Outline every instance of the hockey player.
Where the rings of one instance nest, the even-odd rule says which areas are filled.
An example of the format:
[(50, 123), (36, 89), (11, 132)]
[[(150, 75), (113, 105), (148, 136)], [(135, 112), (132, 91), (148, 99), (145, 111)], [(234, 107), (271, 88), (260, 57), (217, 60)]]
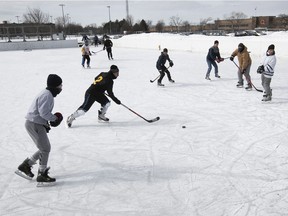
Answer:
[(172, 83), (176, 82), (171, 78), (171, 75), (169, 71), (165, 65), (166, 61), (168, 60), (170, 67), (173, 67), (174, 63), (173, 62), (169, 57), (168, 53), (168, 49), (166, 48), (164, 48), (163, 51), (159, 57), (156, 63), (156, 67), (158, 70), (160, 74), (160, 76), (157, 83), (158, 83), (158, 86), (163, 86), (165, 85), (161, 83), (164, 76), (165, 76), (165, 72), (167, 74), (168, 80)]
[(87, 40), (85, 40), (85, 42), (83, 46), (81, 47), (82, 59), (82, 67), (85, 68), (85, 62), (87, 59), (87, 68), (90, 68), (90, 56), (92, 55), (90, 51), (89, 45), (89, 41)]
[(239, 43), (238, 47), (231, 55), (230, 60), (233, 61), (235, 56), (239, 57), (238, 58), (239, 63), (238, 74), (238, 84), (236, 85), (238, 88), (242, 88), (243, 86), (243, 75), (245, 76), (247, 83), (247, 87), (244, 89), (248, 90), (252, 90), (252, 87), (250, 74), (250, 70), (252, 62), (248, 50), (247, 52), (247, 48), (243, 43)]
[(81, 116), (85, 114), (91, 107), (95, 101), (96, 101), (101, 104), (101, 107), (99, 111), (98, 109), (98, 120), (107, 122), (110, 120), (105, 115), (109, 106), (110, 106), (110, 102), (109, 100), (105, 95), (105, 91), (108, 91), (107, 92), (110, 97), (116, 104), (120, 105), (122, 103), (114, 96), (113, 89), (114, 79), (116, 79), (119, 75), (119, 70), (117, 66), (115, 65), (111, 65), (110, 70), (107, 72), (102, 72), (97, 76), (95, 77), (94, 81), (91, 85), (86, 91), (83, 104), (72, 114), (68, 117), (66, 122), (67, 126), (67, 127), (71, 127), (73, 122), (76, 118)]
[(272, 43), (271, 45), (269, 45), (268, 49), (264, 58), (263, 57), (262, 65), (258, 67), (257, 72), (261, 74), (262, 85), (264, 89), (264, 93), (262, 101), (271, 101), (272, 99), (272, 92), (270, 86), (271, 81), (274, 74), (274, 69), (276, 64), (275, 47)]
[(35, 144), (38, 149), (32, 156), (24, 160), (24, 162), (18, 166), (18, 169), (15, 173), (23, 177), (31, 180), (34, 176), (31, 170), (33, 165), (39, 160), (39, 167), (38, 171), (37, 182), (43, 183), (49, 183), (54, 182), (57, 180), (49, 176), (48, 172), (50, 168), (47, 165), (51, 147), (47, 134), (51, 128), (49, 126), (55, 127), (59, 125), (63, 119), (62, 114), (58, 112), (52, 115), (52, 111), (54, 104), (54, 99), (62, 90), (62, 79), (58, 75), (54, 74), (50, 74), (47, 79), (47, 86), (45, 90), (41, 91), (38, 95), (33, 101), (30, 107), (26, 116), (25, 128)]
[(215, 76), (216, 78), (220, 78), (220, 76), (218, 74), (218, 67), (215, 61), (217, 61), (219, 63), (225, 59), (221, 58), (221, 57), (218, 46), (220, 41), (216, 40), (215, 39), (214, 44), (208, 51), (208, 53), (206, 57), (206, 61), (208, 66), (208, 68), (205, 79), (210, 80), (210, 73), (212, 69), (212, 65), (213, 65), (215, 72)]
[(107, 37), (109, 36), (106, 36), (104, 42), (103, 50), (105, 50), (106, 48), (108, 58), (109, 60), (113, 60), (112, 50), (113, 44), (113, 42)]

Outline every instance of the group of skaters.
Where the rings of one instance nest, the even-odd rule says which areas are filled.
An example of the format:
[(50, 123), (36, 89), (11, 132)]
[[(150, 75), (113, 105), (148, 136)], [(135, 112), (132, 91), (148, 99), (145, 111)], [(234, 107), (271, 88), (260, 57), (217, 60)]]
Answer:
[[(251, 58), (246, 46), (242, 43), (238, 43), (238, 48), (234, 50), (229, 58), (238, 68), (238, 82), (236, 86), (243, 89), (244, 83), (243, 75), (245, 77), (247, 84), (246, 90), (252, 90), (253, 83), (252, 83), (250, 75), (250, 71), (252, 62)], [(275, 48), (274, 44), (269, 45), (260, 65), (257, 70), (257, 73), (261, 74), (261, 79), (264, 92), (262, 100), (264, 102), (272, 100), (272, 91), (270, 86), (272, 78), (274, 74), (274, 70), (276, 63)], [(212, 69), (212, 65), (214, 68), (216, 78), (220, 78), (218, 71), (217, 63), (221, 62), (225, 59), (221, 57), (218, 46), (220, 41), (215, 40), (213, 46), (209, 50), (206, 58), (208, 69), (206, 74), (205, 79), (210, 80), (210, 73)], [(237, 56), (239, 64), (235, 63), (233, 59)]]
[[(88, 35), (84, 35), (82, 39), (82, 40), (84, 43), (82, 47), (81, 48), (82, 60), (81, 64), (84, 69), (85, 67), (85, 62), (86, 64), (86, 68), (91, 68), (90, 65), (90, 56), (92, 55), (89, 44), (90, 44), (90, 39), (86, 36)], [(113, 56), (112, 51), (113, 43), (107, 35), (104, 35), (103, 38), (103, 50), (107, 49), (106, 50), (107, 54), (109, 60), (113, 60)], [(98, 46), (99, 40), (96, 34), (93, 39), (95, 46)], [(95, 39), (96, 38), (98, 39)]]
[[(27, 179), (31, 180), (34, 176), (32, 172), (32, 168), (39, 160), (38, 174), (36, 180), (38, 183), (47, 184), (55, 183), (56, 179), (49, 176), (49, 168), (47, 165), (51, 147), (47, 134), (52, 127), (56, 127), (61, 124), (63, 117), (60, 112), (52, 113), (54, 105), (54, 97), (61, 93), (62, 89), (62, 78), (55, 74), (50, 74), (47, 79), (47, 87), (39, 93), (33, 101), (26, 115), (25, 128), (38, 150), (32, 155), (24, 160), (18, 167), (15, 173)], [(113, 94), (113, 87), (114, 81), (119, 75), (119, 68), (115, 65), (111, 65), (108, 72), (102, 72), (95, 77), (92, 83), (85, 92), (83, 103), (67, 118), (65, 123), (68, 128), (72, 126), (73, 121), (77, 118), (84, 115), (92, 106), (97, 101), (100, 105), (98, 112), (98, 120), (108, 122), (109, 118), (106, 117), (106, 113), (110, 104), (109, 96), (116, 104), (121, 105), (121, 101)], [(246, 46), (241, 42), (237, 49), (232, 52), (230, 59), (238, 68), (238, 80), (237, 87), (242, 88), (244, 83), (243, 75), (246, 78), (247, 84), (246, 90), (251, 90), (253, 85), (251, 81), (250, 72), (252, 61)], [(257, 73), (261, 73), (262, 85), (264, 89), (264, 93), (262, 101), (271, 101), (272, 97), (272, 92), (270, 86), (271, 80), (273, 76), (276, 63), (275, 47), (272, 43), (268, 48), (261, 64), (257, 69)], [(176, 82), (172, 78), (168, 68), (174, 65), (168, 54), (168, 49), (164, 48), (159, 57), (156, 63), (156, 67), (160, 74), (156, 85), (163, 87), (162, 80), (166, 73), (168, 80), (172, 83)], [(215, 72), (215, 77), (220, 78), (217, 64), (225, 60), (221, 56), (218, 47), (219, 43), (216, 39), (213, 46), (209, 50), (206, 58), (208, 69), (205, 78), (210, 81), (210, 74), (213, 65)], [(87, 67), (90, 67), (90, 57), (91, 53), (89, 49), (89, 42), (85, 39), (85, 43), (81, 49), (83, 57), (82, 62), (83, 68), (86, 60)], [(104, 49), (109, 50), (111, 54), (108, 53), (108, 59), (112, 59), (112, 50), (107, 48), (114, 46), (112, 42), (109, 46), (104, 44)], [(238, 59), (239, 65), (234, 62), (236, 55)], [(169, 67), (164, 66), (168, 60)], [(111, 41), (108, 37), (105, 41)]]

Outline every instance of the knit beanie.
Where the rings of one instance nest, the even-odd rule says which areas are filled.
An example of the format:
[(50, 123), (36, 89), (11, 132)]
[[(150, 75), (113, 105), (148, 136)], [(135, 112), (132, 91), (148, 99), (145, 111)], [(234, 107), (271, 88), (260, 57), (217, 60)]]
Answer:
[(272, 45), (269, 45), (268, 50), (272, 49), (273, 51), (275, 48), (274, 44), (270, 44)]
[(119, 70), (117, 66), (115, 65), (111, 65), (110, 70), (112, 73), (119, 72)]
[(48, 78), (47, 79), (47, 87), (57, 87), (62, 84), (62, 80), (61, 77), (57, 76), (59, 75), (53, 74), (49, 74)]

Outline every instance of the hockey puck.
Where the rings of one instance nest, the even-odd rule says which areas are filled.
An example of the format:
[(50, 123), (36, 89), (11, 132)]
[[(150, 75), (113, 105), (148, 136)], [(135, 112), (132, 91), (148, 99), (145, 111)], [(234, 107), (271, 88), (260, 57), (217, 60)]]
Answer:
[(186, 128), (187, 127), (183, 125), (182, 128)]

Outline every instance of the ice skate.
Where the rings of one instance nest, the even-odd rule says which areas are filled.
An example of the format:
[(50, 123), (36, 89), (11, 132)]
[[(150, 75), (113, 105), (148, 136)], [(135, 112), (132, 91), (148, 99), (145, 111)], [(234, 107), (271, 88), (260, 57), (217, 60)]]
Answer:
[(252, 85), (250, 83), (247, 85), (248, 86), (244, 88), (248, 91), (251, 91), (252, 89)]
[(37, 187), (40, 187), (51, 186), (55, 185), (56, 181), (56, 179), (51, 177), (48, 175), (50, 167), (48, 167), (42, 172), (38, 171), (38, 175), (36, 180), (37, 182)]
[(176, 82), (172, 79), (170, 79), (169, 81), (170, 83), (174, 83)]
[(164, 87), (165, 85), (159, 82), (156, 84), (161, 87)]
[(217, 78), (222, 78), (217, 74), (214, 76)]
[(239, 83), (235, 86), (238, 88), (243, 88), (243, 82), (237, 82)]
[(26, 179), (31, 180), (33, 180), (31, 179), (35, 176), (34, 175), (31, 171), (32, 166), (30, 166), (28, 162), (29, 161), (28, 157), (27, 159), (25, 159), (23, 163), (18, 166), (18, 170), (14, 171), (16, 172), (14, 173)]
[(206, 76), (205, 79), (207, 80), (211, 80), (209, 76)]
[(72, 123), (75, 119), (75, 117), (73, 115), (73, 114), (69, 116), (66, 121), (66, 125), (69, 129), (72, 125)]
[(103, 121), (108, 122), (109, 120), (110, 119), (106, 117), (104, 113), (102, 113), (99, 109), (98, 112), (98, 119), (99, 121)]
[(273, 98), (269, 95), (263, 95), (262, 101), (265, 102), (271, 101), (272, 99)]

